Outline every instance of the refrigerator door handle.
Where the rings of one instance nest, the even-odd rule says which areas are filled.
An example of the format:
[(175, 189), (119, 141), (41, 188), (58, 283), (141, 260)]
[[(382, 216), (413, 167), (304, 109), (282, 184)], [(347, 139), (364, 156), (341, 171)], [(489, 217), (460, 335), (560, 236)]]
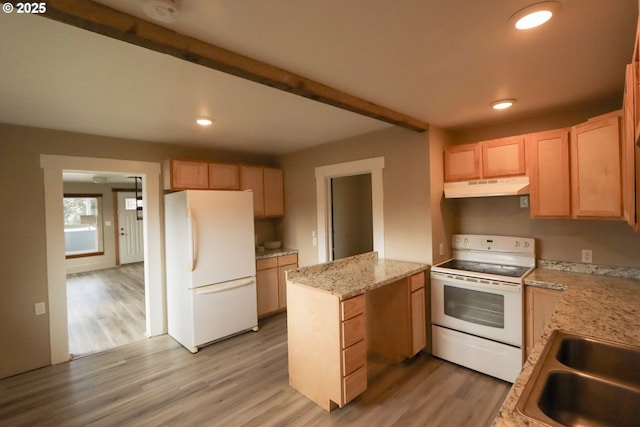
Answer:
[(255, 283), (255, 277), (251, 277), (249, 278), (239, 279), (212, 285), (204, 287), (198, 288), (195, 291), (196, 294), (208, 294), (212, 293), (221, 292), (245, 286)]
[(190, 239), (190, 244), (188, 245), (190, 252), (188, 257), (189, 263), (188, 267), (190, 272), (194, 272), (197, 262), (197, 239), (196, 224), (195, 219), (192, 215), (191, 208), (187, 208), (187, 215), (188, 235)]

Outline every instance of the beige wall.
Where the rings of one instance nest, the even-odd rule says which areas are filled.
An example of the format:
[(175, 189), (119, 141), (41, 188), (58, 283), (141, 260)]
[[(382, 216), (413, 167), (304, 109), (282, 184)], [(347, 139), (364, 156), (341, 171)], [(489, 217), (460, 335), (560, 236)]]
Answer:
[(284, 168), (286, 215), (279, 229), (285, 245), (300, 249), (299, 260), (301, 266), (318, 263), (317, 247), (312, 246), (312, 231), (317, 231), (315, 167), (384, 156), (385, 166), (383, 171), (385, 254), (386, 258), (426, 262), (431, 261), (431, 227), (430, 216), (428, 132), (418, 133), (396, 127), (391, 127), (383, 130), (289, 154), (279, 158), (280, 166)]
[(40, 165), (40, 154), (49, 154), (160, 162), (165, 158), (176, 157), (195, 159), (244, 162), (262, 164), (274, 164), (268, 158), (237, 153), (229, 153), (165, 144), (159, 144), (0, 124), (0, 205), (2, 209), (0, 213), (0, 257), (2, 264), (0, 270), (0, 323), (0, 378), (50, 364), (49, 329), (48, 316), (34, 316), (34, 304), (41, 301), (48, 302), (47, 285), (44, 199), (43, 175)]
[[(640, 236), (635, 234), (630, 227), (621, 221), (591, 220), (533, 220), (529, 218), (529, 209), (520, 209), (518, 197), (513, 196), (470, 199), (448, 200), (444, 201), (452, 211), (454, 219), (453, 233), (518, 235), (536, 238), (538, 259), (581, 262), (581, 249), (591, 249), (593, 253), (593, 263), (603, 265), (640, 267)], [(512, 135), (571, 126), (585, 121), (589, 118), (620, 108), (620, 100), (611, 103), (578, 110), (572, 110), (548, 116), (508, 123), (500, 126), (486, 127), (458, 133), (453, 140), (456, 143), (465, 143)]]

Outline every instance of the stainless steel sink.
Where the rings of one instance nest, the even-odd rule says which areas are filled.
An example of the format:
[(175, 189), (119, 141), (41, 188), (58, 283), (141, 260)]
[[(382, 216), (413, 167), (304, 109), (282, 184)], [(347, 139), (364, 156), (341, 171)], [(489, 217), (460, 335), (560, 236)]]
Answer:
[(544, 349), (528, 383), (525, 387), (516, 407), (524, 416), (542, 424), (553, 426), (640, 426), (640, 347), (633, 347), (568, 333), (561, 331), (554, 331)]
[(608, 378), (617, 381), (628, 382), (640, 388), (640, 356), (639, 349), (616, 345), (582, 337), (576, 338), (567, 336), (562, 339), (557, 355), (557, 360), (565, 365), (577, 370)]

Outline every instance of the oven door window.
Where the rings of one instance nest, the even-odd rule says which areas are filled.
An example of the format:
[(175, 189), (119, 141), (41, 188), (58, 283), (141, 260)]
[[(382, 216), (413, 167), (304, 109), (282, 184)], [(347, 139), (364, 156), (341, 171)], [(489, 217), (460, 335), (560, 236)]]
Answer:
[(444, 285), (444, 310), (446, 315), (468, 322), (480, 325), (497, 328), (504, 329), (504, 297), (503, 295)]

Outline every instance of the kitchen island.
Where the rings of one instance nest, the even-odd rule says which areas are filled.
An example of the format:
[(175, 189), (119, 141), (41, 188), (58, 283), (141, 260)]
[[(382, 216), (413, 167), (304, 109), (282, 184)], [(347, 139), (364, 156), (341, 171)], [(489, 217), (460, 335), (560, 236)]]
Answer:
[(376, 251), (327, 263), (287, 271), (287, 325), (290, 386), (297, 390), (328, 411), (343, 406), (367, 389), (367, 352), (373, 352), (394, 361), (400, 361), (417, 353), (426, 346), (425, 274), (429, 265), (378, 258)]
[(640, 346), (640, 280), (618, 277), (543, 269), (537, 269), (525, 279), (525, 285), (564, 290), (563, 295), (541, 338), (533, 348), (520, 374), (513, 385), (493, 423), (497, 427), (506, 426), (541, 425), (521, 415), (515, 407), (553, 330), (559, 329), (572, 333), (584, 335), (630, 345)]

